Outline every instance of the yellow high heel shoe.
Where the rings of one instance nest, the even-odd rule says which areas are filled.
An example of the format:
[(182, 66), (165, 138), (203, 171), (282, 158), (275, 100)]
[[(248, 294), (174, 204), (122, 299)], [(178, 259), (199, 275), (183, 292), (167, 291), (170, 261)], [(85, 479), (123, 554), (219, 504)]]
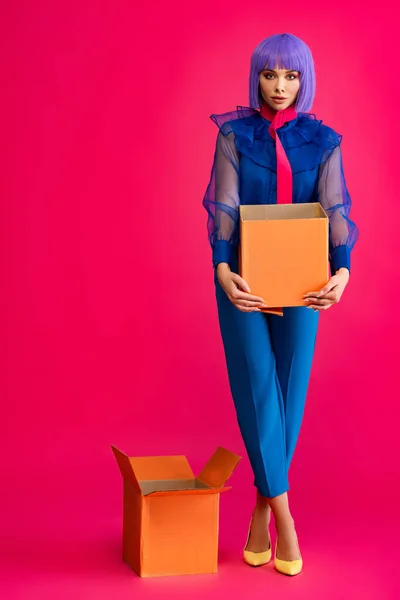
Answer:
[(246, 550), (247, 546), (248, 546), (253, 518), (252, 518), (250, 523), (249, 528), (246, 544), (243, 551), (244, 562), (251, 566), (255, 567), (262, 566), (266, 564), (271, 560), (272, 556), (271, 544), (271, 540), (270, 538), (269, 549), (261, 552), (254, 552)]
[[(277, 571), (286, 575), (291, 575), (291, 576), (299, 574), (302, 570), (303, 566), (303, 562), (302, 558), (289, 561), (277, 558), (277, 554), (278, 536), (276, 541), (274, 561), (274, 565)], [(299, 550), (301, 556), (299, 545), (297, 540), (297, 546)]]

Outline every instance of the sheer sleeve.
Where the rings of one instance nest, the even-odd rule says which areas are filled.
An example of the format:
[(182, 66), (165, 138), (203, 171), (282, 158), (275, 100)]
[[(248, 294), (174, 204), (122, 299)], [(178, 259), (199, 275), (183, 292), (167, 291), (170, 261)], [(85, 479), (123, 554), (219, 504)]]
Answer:
[(239, 201), (239, 155), (235, 143), (234, 133), (232, 131), (226, 135), (219, 130), (217, 138), (213, 164), (209, 183), (203, 201), (203, 205), (208, 213), (207, 225), (209, 241), (212, 248), (212, 258), (213, 266), (216, 267), (218, 263), (225, 262), (229, 263), (232, 247), (238, 244), (238, 230), (237, 226)]
[(346, 267), (350, 270), (350, 257), (351, 251), (359, 236), (358, 228), (355, 224), (349, 217), (352, 202), (347, 187), (344, 173), (342, 157), (340, 145), (336, 145), (329, 157), (320, 167), (317, 188), (317, 199), (321, 204), (329, 218), (329, 257), (331, 268), (333, 274), (342, 267)]

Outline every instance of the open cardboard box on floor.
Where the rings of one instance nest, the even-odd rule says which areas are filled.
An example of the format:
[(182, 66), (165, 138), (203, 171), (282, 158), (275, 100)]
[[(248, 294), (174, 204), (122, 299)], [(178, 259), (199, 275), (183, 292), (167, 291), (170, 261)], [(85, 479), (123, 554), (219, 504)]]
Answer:
[(140, 577), (209, 573), (217, 573), (219, 512), (219, 494), (229, 488), (223, 486), (242, 458), (221, 447), (218, 448), (199, 475), (196, 478), (185, 456), (167, 456), (129, 457), (112, 445), (113, 451), (123, 478), (123, 559)]
[(329, 279), (329, 220), (320, 203), (313, 203), (258, 205), (240, 205), (240, 228), (239, 273), (248, 284), (253, 295), (261, 296), (265, 300), (267, 307), (263, 312), (282, 315), (282, 307), (306, 306), (302, 299), (305, 293), (321, 289)]

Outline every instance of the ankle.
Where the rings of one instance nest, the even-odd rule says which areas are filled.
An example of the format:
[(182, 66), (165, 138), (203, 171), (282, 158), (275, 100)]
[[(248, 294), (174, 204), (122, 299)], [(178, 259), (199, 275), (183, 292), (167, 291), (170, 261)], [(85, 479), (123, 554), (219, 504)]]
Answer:
[(286, 533), (292, 532), (295, 528), (294, 518), (290, 515), (280, 519), (275, 519), (275, 524), (276, 530), (278, 535), (282, 535)]

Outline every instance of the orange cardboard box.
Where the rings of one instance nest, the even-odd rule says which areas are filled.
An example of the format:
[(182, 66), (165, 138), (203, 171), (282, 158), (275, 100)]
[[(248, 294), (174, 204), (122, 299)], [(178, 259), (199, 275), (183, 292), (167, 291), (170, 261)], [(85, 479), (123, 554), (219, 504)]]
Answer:
[(283, 315), (281, 307), (304, 306), (303, 295), (308, 292), (320, 290), (329, 280), (329, 220), (320, 203), (313, 203), (258, 205), (240, 205), (240, 229), (239, 274), (248, 282), (252, 294), (263, 297), (269, 309), (263, 311)]
[(123, 478), (123, 559), (140, 577), (192, 574), (217, 573), (219, 515), (219, 494), (229, 488), (223, 486), (242, 458), (221, 447), (218, 448), (199, 475), (196, 478), (185, 456), (155, 456), (131, 458), (113, 446), (113, 451)]

